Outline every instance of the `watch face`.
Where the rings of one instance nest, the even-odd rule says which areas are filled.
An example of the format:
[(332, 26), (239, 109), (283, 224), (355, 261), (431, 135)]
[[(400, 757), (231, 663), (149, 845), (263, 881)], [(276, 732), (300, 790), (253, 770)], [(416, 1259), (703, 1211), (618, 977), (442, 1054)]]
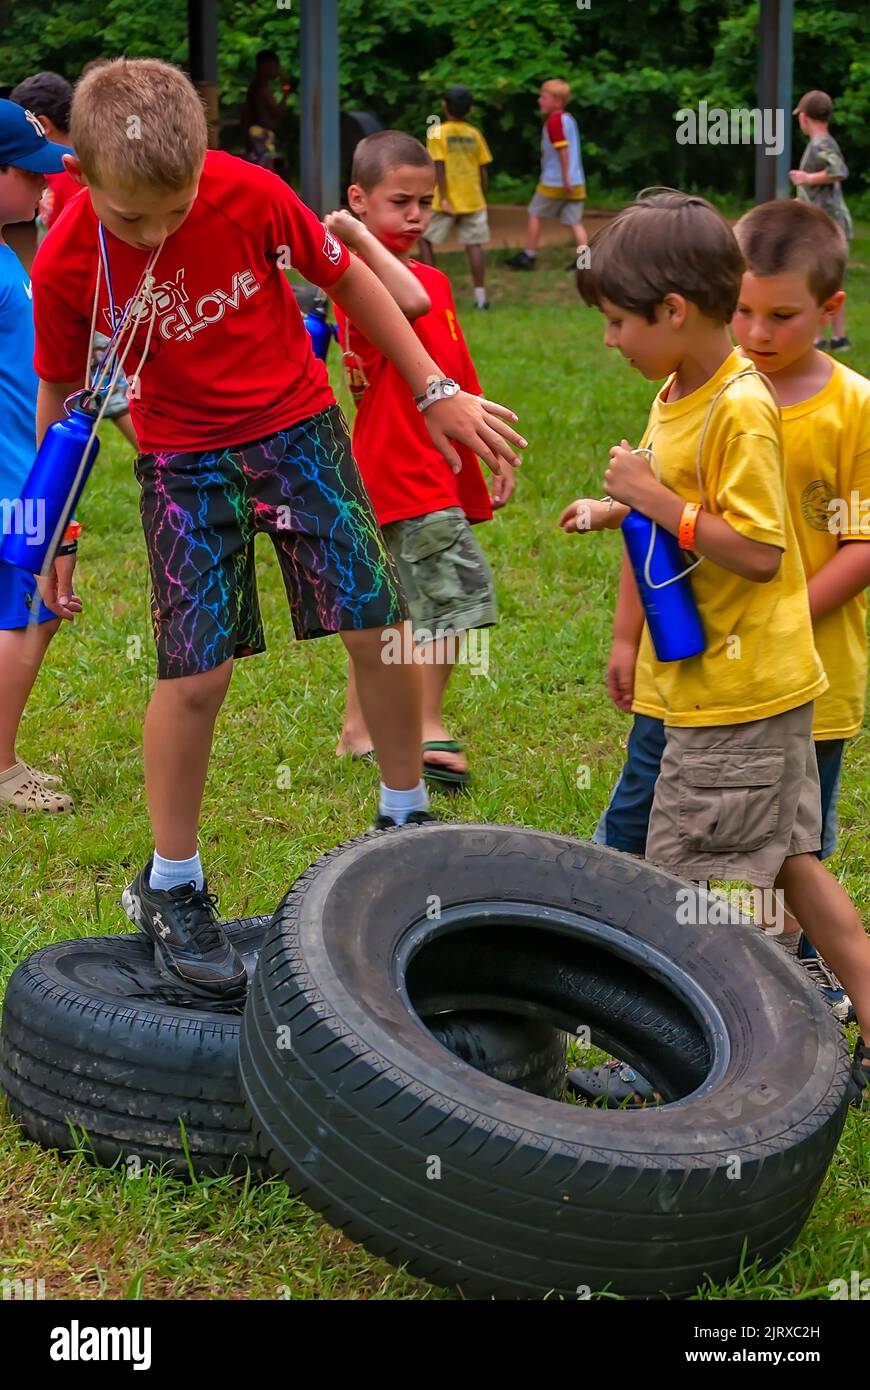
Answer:
[(461, 388), (459, 386), (455, 381), (450, 380), (443, 383), (442, 391), (445, 396), (450, 397), (458, 393)]

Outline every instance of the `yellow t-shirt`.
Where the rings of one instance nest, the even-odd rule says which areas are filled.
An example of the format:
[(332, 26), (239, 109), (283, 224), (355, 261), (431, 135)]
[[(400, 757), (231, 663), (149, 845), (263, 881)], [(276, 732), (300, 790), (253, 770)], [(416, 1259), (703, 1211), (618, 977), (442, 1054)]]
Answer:
[[(805, 401), (781, 408), (787, 499), (805, 571), (811, 577), (832, 559), (840, 540), (870, 541), (870, 381), (837, 361), (827, 386)], [(820, 620), (814, 627), (815, 644), (829, 681), (829, 689), (816, 699), (813, 728), (815, 739), (851, 738), (861, 727), (866, 699), (867, 672), (866, 595), (862, 592)], [(664, 718), (653, 684), (653, 649), (645, 628), (636, 666), (634, 712)]]
[[(457, 216), (478, 211), (486, 206), (480, 175), (480, 166), (492, 162), (492, 156), (483, 134), (475, 127), (465, 122), (448, 120), (432, 126), (427, 137), (427, 148), (432, 160), (444, 162), (447, 199)], [(436, 212), (441, 210), (440, 193), (436, 185), (433, 207)]]
[[(835, 556), (840, 540), (859, 540), (870, 545), (870, 381), (837, 361), (827, 385), (809, 400), (781, 408), (788, 499), (806, 575), (814, 575)], [(818, 621), (815, 627), (815, 644), (830, 682), (828, 691), (816, 702), (813, 733), (819, 739), (852, 737), (861, 726), (866, 695), (867, 673), (866, 595), (863, 591)]]
[[(636, 677), (635, 711), (663, 717), (667, 724), (682, 726), (720, 726), (754, 721), (793, 709), (820, 696), (829, 684), (814, 646), (805, 578), (786, 498), (779, 412), (767, 386), (754, 374), (730, 384), (711, 409), (701, 462), (705, 509), (725, 519), (739, 534), (784, 550), (778, 573), (768, 584), (747, 580), (705, 558), (690, 579), (707, 639), (702, 655), (664, 664), (655, 658), (645, 627)], [(670, 378), (654, 401), (642, 444), (653, 448), (663, 483), (688, 501), (700, 501), (696, 470), (699, 441), (715, 395), (729, 377), (752, 366), (735, 349), (709, 381), (688, 396), (669, 403)], [(650, 681), (646, 684), (645, 663), (649, 663)]]

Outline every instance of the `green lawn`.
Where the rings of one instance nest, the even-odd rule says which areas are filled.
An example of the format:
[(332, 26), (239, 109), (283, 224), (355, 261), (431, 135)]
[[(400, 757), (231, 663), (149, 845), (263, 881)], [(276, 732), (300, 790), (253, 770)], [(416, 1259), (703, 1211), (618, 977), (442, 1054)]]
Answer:
[[(602, 683), (620, 548), (618, 536), (567, 540), (555, 525), (561, 506), (580, 494), (600, 492), (607, 449), (623, 436), (638, 439), (652, 388), (601, 346), (601, 317), (582, 307), (565, 268), (569, 249), (545, 253), (535, 274), (519, 276), (492, 262), (490, 313), (472, 310), (464, 256), (443, 258), (454, 277), (459, 310), (486, 392), (517, 409), (529, 443), (514, 503), (485, 530), (484, 542), (498, 578), (501, 623), (492, 636), (488, 677), (460, 672), (448, 703), (453, 729), (467, 746), (476, 782), (472, 798), (443, 815), (532, 825), (581, 836), (590, 835), (620, 765), (628, 720), (609, 705)], [(153, 677), (146, 569), (130, 455), (111, 426), (80, 513), (86, 525), (79, 574), (85, 616), (58, 637), (27, 716), (20, 747), (27, 760), (62, 771), (79, 809), (74, 819), (0, 818), (0, 866), (4, 906), (0, 936), (2, 979), (35, 948), (64, 938), (128, 930), (118, 903), (121, 888), (152, 849), (141, 779), (140, 728)], [(231, 1179), (186, 1185), (158, 1177), (130, 1178), (46, 1153), (21, 1138), (0, 1110), (0, 1278), (43, 1278), (48, 1298), (441, 1298), (450, 1296), (391, 1269), (322, 1224), (277, 1181), (256, 1188)], [(338, 640), (295, 645), (270, 545), (262, 541), (261, 594), (270, 645), (268, 655), (239, 663), (220, 722), (204, 809), (201, 852), (225, 916), (270, 912), (293, 879), (320, 853), (368, 827), (375, 809), (376, 770), (333, 758), (343, 701), (344, 653)], [(813, 1214), (797, 1246), (773, 1271), (754, 1272), (697, 1296), (734, 1299), (826, 1296), (829, 1279), (869, 1272), (870, 1150), (867, 1121), (853, 1113)], [(866, 866), (870, 817), (870, 739), (865, 731), (849, 749), (842, 793), (840, 851), (832, 865), (870, 922), (870, 874)], [(870, 373), (870, 234), (856, 239), (848, 281), (852, 365)]]

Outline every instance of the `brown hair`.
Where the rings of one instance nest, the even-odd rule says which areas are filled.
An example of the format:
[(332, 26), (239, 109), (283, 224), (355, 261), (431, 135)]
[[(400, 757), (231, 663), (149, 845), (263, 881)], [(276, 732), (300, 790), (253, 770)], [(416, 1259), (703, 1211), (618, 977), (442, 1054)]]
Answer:
[(415, 137), (399, 130), (387, 129), (365, 137), (356, 146), (352, 163), (351, 182), (359, 185), (364, 191), (369, 192), (382, 181), (387, 171), (405, 165), (434, 169), (434, 164), (426, 149)]
[(822, 304), (842, 287), (848, 256), (848, 244), (842, 229), (820, 208), (798, 200), (775, 200), (757, 206), (741, 218), (734, 229), (749, 272), (760, 277), (799, 272), (805, 273), (809, 289), (818, 303)]
[(87, 180), (100, 186), (113, 182), (131, 189), (143, 185), (169, 192), (188, 187), (199, 175), (207, 146), (207, 129), (204, 108), (192, 83), (178, 67), (155, 59), (118, 59), (93, 67), (75, 86), (69, 134)]
[(708, 200), (669, 189), (644, 191), (594, 237), (589, 250), (589, 267), (577, 271), (577, 289), (586, 304), (600, 308), (604, 298), (628, 312), (641, 315), (653, 323), (656, 309), (668, 293), (678, 293), (696, 305), (704, 315), (717, 322), (729, 323), (737, 304), (744, 265), (739, 246), (727, 222)]

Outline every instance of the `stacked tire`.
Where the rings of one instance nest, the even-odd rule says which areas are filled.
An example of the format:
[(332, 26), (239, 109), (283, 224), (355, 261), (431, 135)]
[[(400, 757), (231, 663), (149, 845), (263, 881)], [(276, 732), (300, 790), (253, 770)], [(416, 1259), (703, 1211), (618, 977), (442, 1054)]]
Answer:
[[(770, 1262), (792, 1243), (807, 1218), (842, 1129), (847, 1103), (848, 1059), (841, 1031), (799, 969), (750, 925), (706, 926), (702, 893), (643, 862), (564, 836), (492, 825), (437, 824), (366, 835), (325, 855), (293, 885), (273, 916), (228, 925), (252, 977), (244, 1017), (205, 1009), (160, 982), (141, 936), (62, 944), (37, 952), (12, 975), (4, 1010), (0, 1074), (16, 1120), (42, 1145), (69, 1149), (72, 1125), (103, 1163), (138, 1156), (181, 1173), (260, 1172), (278, 1175), (315, 1210), (367, 1248), (423, 1277), (478, 1298), (576, 1297), (604, 1290), (631, 1297), (688, 1295), (708, 1277), (720, 1282), (736, 1273), (743, 1258)], [(593, 1041), (637, 1067), (664, 1097), (662, 1106), (616, 1112), (562, 1103), (567, 1034)]]

